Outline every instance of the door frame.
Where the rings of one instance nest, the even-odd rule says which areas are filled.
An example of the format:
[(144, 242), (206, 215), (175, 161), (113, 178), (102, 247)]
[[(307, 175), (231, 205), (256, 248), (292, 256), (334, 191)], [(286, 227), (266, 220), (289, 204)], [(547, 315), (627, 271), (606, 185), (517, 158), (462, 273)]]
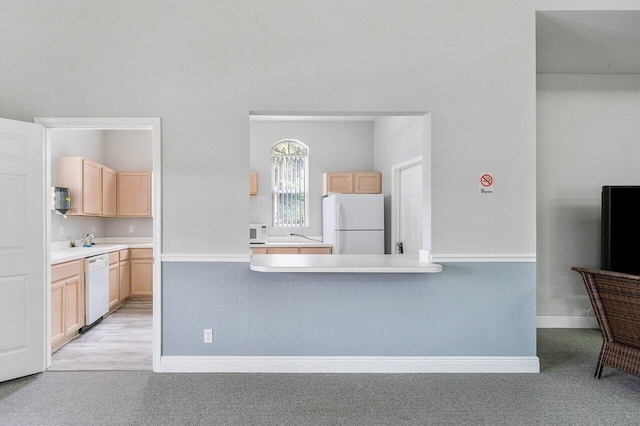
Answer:
[[(152, 130), (153, 145), (152, 214), (153, 226), (153, 307), (153, 371), (159, 371), (160, 365), (162, 327), (161, 314), (161, 244), (162, 240), (161, 213), (162, 178), (161, 167), (161, 118), (103, 117), (35, 117), (34, 122), (43, 125), (45, 129), (45, 191), (49, 191), (51, 184), (51, 142), (52, 130), (57, 129), (112, 130)], [(50, 292), (46, 292), (46, 311), (47, 361), (46, 368), (51, 367), (51, 307)], [(46, 214), (46, 258), (45, 271), (50, 281), (51, 255), (51, 215)]]
[[(413, 158), (391, 166), (391, 232), (391, 245), (390, 249), (392, 254), (397, 254), (397, 249), (396, 244), (400, 233), (401, 201), (400, 203), (401, 185), (401, 181), (400, 174), (402, 170), (418, 165), (423, 165), (423, 175), (424, 173), (423, 155), (418, 156)], [(422, 231), (424, 236), (424, 228)]]

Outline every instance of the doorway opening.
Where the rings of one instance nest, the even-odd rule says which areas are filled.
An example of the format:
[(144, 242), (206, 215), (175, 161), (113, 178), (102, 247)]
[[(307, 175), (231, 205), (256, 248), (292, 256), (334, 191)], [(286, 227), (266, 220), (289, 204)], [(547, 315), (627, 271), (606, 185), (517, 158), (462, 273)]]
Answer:
[[(66, 217), (52, 211), (47, 218), (47, 268), (51, 273), (49, 282), (55, 284), (52, 267), (62, 265), (60, 257), (66, 251), (77, 257), (71, 247), (73, 239), (77, 248), (88, 245), (88, 250), (106, 253), (109, 259), (109, 311), (91, 327), (85, 323), (83, 333), (71, 328), (60, 327), (57, 317), (61, 298), (52, 291), (48, 293), (46, 320), (49, 346), (46, 368), (57, 371), (72, 370), (157, 370), (160, 353), (160, 261), (153, 262), (160, 257), (161, 231), (161, 187), (160, 118), (35, 118), (35, 122), (44, 125), (46, 151), (45, 162), (46, 190), (60, 184), (60, 158), (80, 158), (83, 163), (94, 163), (118, 176), (116, 185), (124, 190), (117, 193), (117, 200), (124, 200), (126, 196), (124, 189), (143, 181), (148, 198), (134, 191), (134, 200), (145, 199), (150, 211), (138, 214), (119, 210), (111, 214), (85, 215), (70, 210)], [(75, 294), (77, 306), (85, 294)], [(69, 333), (61, 340), (58, 328)]]
[[(418, 189), (421, 206), (419, 219), (421, 227), (419, 255), (431, 251), (431, 114), (427, 112), (353, 112), (295, 112), (250, 111), (249, 116), (250, 148), (250, 224), (259, 224), (266, 229), (269, 242), (294, 245), (298, 243), (323, 242), (322, 198), (326, 193), (343, 191), (334, 188), (325, 190), (325, 172), (343, 175), (350, 175), (342, 172), (362, 172), (373, 171), (380, 174), (379, 189), (384, 196), (384, 254), (396, 254), (395, 243), (397, 241), (394, 230), (398, 221), (394, 200), (395, 166), (419, 157), (425, 166)], [(273, 226), (273, 206), (274, 194), (271, 149), (275, 143), (284, 139), (303, 141), (309, 148), (309, 200), (307, 226), (297, 228)], [(262, 245), (249, 244), (253, 253), (269, 253)], [(269, 250), (274, 253), (282, 253), (290, 248), (275, 247)]]
[(418, 254), (423, 247), (423, 180), (423, 170), (422, 155), (392, 166), (391, 170), (392, 182), (391, 186), (392, 194), (392, 239), (394, 254)]

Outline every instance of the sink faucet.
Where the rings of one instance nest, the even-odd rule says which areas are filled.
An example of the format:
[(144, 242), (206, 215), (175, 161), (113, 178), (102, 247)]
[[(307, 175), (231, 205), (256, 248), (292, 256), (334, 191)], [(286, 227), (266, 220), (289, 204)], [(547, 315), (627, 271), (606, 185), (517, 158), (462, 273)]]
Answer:
[(83, 245), (92, 245), (94, 236), (93, 234), (87, 234), (82, 240)]

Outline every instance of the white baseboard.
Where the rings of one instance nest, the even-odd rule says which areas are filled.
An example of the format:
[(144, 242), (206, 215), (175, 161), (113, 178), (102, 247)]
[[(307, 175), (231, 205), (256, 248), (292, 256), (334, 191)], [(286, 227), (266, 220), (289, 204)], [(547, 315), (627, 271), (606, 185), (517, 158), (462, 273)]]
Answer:
[(538, 316), (536, 319), (536, 328), (599, 328), (596, 318), (591, 316), (576, 316), (572, 317), (562, 316)]
[(161, 356), (159, 372), (226, 372), (249, 373), (538, 373), (540, 369), (539, 359), (535, 356), (494, 357), (470, 356), (432, 357), (381, 357), (285, 356)]

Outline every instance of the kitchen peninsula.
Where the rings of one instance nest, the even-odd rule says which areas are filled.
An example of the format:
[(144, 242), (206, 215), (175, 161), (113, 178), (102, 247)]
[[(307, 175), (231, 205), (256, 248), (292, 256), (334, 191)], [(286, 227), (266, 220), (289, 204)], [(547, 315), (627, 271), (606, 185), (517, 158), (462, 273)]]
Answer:
[(252, 254), (250, 264), (250, 269), (255, 271), (264, 272), (344, 273), (437, 273), (442, 271), (441, 265), (419, 260), (419, 256), (410, 254), (396, 255), (374, 255), (368, 254), (358, 255), (351, 254), (331, 255), (279, 254), (270, 255)]

